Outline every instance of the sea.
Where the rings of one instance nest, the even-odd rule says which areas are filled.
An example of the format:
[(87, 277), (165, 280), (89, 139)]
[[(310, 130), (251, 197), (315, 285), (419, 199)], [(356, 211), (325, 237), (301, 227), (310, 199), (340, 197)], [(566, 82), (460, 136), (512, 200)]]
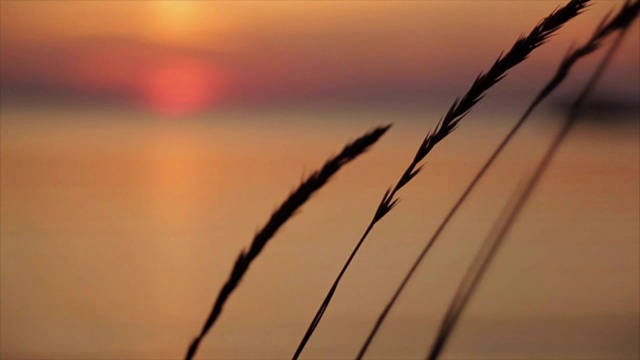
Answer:
[[(129, 107), (43, 105), (3, 102), (0, 121), (0, 358), (12, 359), (182, 359), (191, 340), (198, 334), (239, 252), (250, 244), (252, 237), (293, 189), (350, 141), (378, 125), (394, 124), (372, 149), (343, 168), (267, 244), (225, 306), (220, 319), (202, 342), (197, 359), (281, 359), (291, 357), (323, 298), (372, 217), (383, 194), (402, 174), (427, 132), (434, 127), (447, 109), (396, 106), (272, 107), (227, 108), (180, 118), (168, 117)], [(546, 171), (469, 302), (445, 348), (442, 359), (639, 359), (640, 353), (640, 129), (637, 110), (624, 114), (589, 113), (576, 125)], [(307, 359), (353, 359), (382, 309), (454, 202), (520, 115), (522, 108), (482, 108), (474, 111), (426, 157), (421, 173), (399, 192), (400, 202), (373, 230), (346, 273), (330, 305), (301, 357)], [(533, 115), (489, 171), (433, 246), (385, 321), (364, 358), (387, 359), (424, 359), (463, 275), (513, 192), (529, 177), (564, 120), (564, 112), (548, 106)]]

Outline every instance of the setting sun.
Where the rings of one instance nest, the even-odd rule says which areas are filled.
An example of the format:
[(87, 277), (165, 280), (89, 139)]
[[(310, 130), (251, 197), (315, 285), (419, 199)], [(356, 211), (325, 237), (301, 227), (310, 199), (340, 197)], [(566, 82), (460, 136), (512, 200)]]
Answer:
[(216, 102), (221, 96), (222, 76), (207, 64), (190, 58), (178, 58), (151, 66), (143, 78), (141, 91), (142, 101), (151, 110), (167, 116), (177, 117), (199, 111)]

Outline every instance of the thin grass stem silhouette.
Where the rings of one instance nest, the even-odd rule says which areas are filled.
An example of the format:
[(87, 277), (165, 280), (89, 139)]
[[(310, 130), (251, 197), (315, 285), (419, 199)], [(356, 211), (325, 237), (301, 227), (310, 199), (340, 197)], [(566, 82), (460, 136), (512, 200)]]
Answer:
[(286, 221), (290, 219), (313, 194), (328, 182), (333, 175), (338, 172), (340, 168), (368, 150), (392, 125), (378, 127), (345, 146), (339, 154), (326, 162), (321, 169), (313, 173), (304, 181), (289, 196), (274, 212), (267, 223), (255, 236), (248, 250), (242, 250), (239, 255), (228, 279), (220, 291), (211, 312), (200, 333), (192, 342), (186, 355), (186, 359), (192, 359), (197, 351), (200, 342), (213, 325), (223, 310), (223, 306), (228, 298), (239, 284), (251, 263), (260, 253), (264, 247)]
[[(437, 359), (443, 350), (445, 345), (465, 307), (502, 243), (511, 227), (538, 183), (545, 170), (575, 124), (579, 114), (579, 109), (610, 61), (613, 55), (618, 48), (628, 28), (628, 24), (622, 28), (620, 33), (588, 83), (572, 106), (568, 118), (548, 149), (539, 165), (524, 186), (517, 190), (503, 210), (473, 261), (458, 289), (450, 305), (429, 353), (425, 359), (433, 360)], [(638, 15), (636, 9), (634, 17)], [(628, 1), (625, 6), (629, 5)]]
[(532, 112), (549, 94), (553, 92), (568, 74), (570, 69), (576, 61), (596, 50), (604, 39), (614, 31), (624, 29), (638, 12), (638, 2), (632, 4), (626, 2), (615, 17), (608, 22), (606, 17), (602, 22), (585, 47), (566, 57), (556, 75), (548, 82), (518, 121), (501, 142), (481, 168), (447, 214), (416, 259), (394, 294), (381, 313), (355, 359), (359, 359), (363, 357), (386, 317), (422, 261), (437, 239), (480, 180), (506, 146), (528, 118)]
[(294, 360), (298, 358), (319, 323), (331, 300), (346, 270), (364, 241), (377, 222), (378, 222), (396, 206), (399, 200), (396, 196), (398, 191), (406, 185), (419, 173), (422, 168), (421, 162), (433, 148), (456, 128), (459, 122), (463, 118), (471, 111), (472, 107), (484, 97), (486, 91), (506, 76), (508, 71), (526, 59), (531, 52), (546, 42), (552, 34), (558, 30), (567, 22), (582, 12), (590, 0), (571, 0), (564, 6), (556, 10), (537, 24), (531, 32), (525, 37), (519, 37), (510, 50), (506, 53), (501, 54), (491, 68), (485, 73), (481, 73), (464, 96), (455, 100), (444, 117), (440, 120), (434, 129), (428, 132), (411, 162), (396, 184), (385, 192), (369, 224), (338, 275), (310, 324), (293, 356)]

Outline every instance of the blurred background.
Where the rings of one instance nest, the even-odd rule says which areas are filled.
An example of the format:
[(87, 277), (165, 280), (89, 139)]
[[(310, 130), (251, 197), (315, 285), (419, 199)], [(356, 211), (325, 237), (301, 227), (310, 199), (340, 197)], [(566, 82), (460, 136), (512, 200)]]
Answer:
[[(2, 1), (0, 15), (0, 224), (0, 356), (4, 359), (176, 359), (184, 356), (189, 341), (198, 333), (236, 257), (273, 210), (299, 182), (345, 144), (374, 126), (394, 122), (392, 130), (368, 153), (345, 168), (286, 225), (255, 262), (196, 356), (201, 359), (290, 358), (333, 280), (370, 219), (385, 189), (398, 179), (423, 138), (481, 71), (564, 1), (548, 1), (300, 1)], [(640, 146), (638, 121), (640, 90), (639, 27), (636, 21), (587, 106), (582, 121), (564, 145), (518, 221), (463, 316), (443, 356), (452, 359), (640, 359)], [(570, 46), (586, 41), (603, 16), (622, 1), (594, 1), (589, 10), (571, 22), (493, 89), (427, 159), (425, 170), (401, 192), (402, 202), (376, 228), (355, 259), (302, 358), (351, 358), (356, 354), (382, 308), (417, 255), (468, 182), (550, 76)], [(385, 323), (368, 354), (371, 358), (423, 358), (457, 284), (510, 194), (537, 163), (565, 115), (567, 107), (601, 58), (602, 50), (579, 64), (567, 82), (537, 111), (436, 244)]]

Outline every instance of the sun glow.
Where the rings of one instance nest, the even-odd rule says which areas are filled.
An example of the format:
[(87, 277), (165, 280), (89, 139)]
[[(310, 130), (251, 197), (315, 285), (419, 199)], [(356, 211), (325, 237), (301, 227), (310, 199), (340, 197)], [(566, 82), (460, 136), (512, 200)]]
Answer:
[[(142, 100), (148, 108), (165, 116), (178, 117), (197, 112), (215, 103), (220, 97), (222, 82), (220, 71), (213, 68), (209, 62), (184, 56), (164, 59), (158, 63), (152, 65), (144, 72), (141, 91)], [(153, 16), (151, 16), (150, 30), (155, 40), (165, 44), (175, 45), (181, 47), (193, 45), (207, 26), (201, 7), (201, 3), (196, 1), (156, 1), (151, 3)]]
[(152, 110), (167, 116), (178, 117), (194, 113), (214, 104), (221, 98), (222, 78), (220, 72), (215, 71), (211, 65), (194, 59), (184, 58), (177, 58), (150, 67), (143, 80), (141, 94), (143, 103)]
[(202, 17), (202, 11), (199, 11), (200, 2), (188, 1), (155, 1), (150, 3), (153, 8), (153, 12), (154, 16), (149, 17), (153, 20), (149, 24), (149, 26), (154, 38), (164, 43), (168, 43), (176, 45), (182, 45), (193, 41), (198, 37), (198, 33), (207, 25)]

